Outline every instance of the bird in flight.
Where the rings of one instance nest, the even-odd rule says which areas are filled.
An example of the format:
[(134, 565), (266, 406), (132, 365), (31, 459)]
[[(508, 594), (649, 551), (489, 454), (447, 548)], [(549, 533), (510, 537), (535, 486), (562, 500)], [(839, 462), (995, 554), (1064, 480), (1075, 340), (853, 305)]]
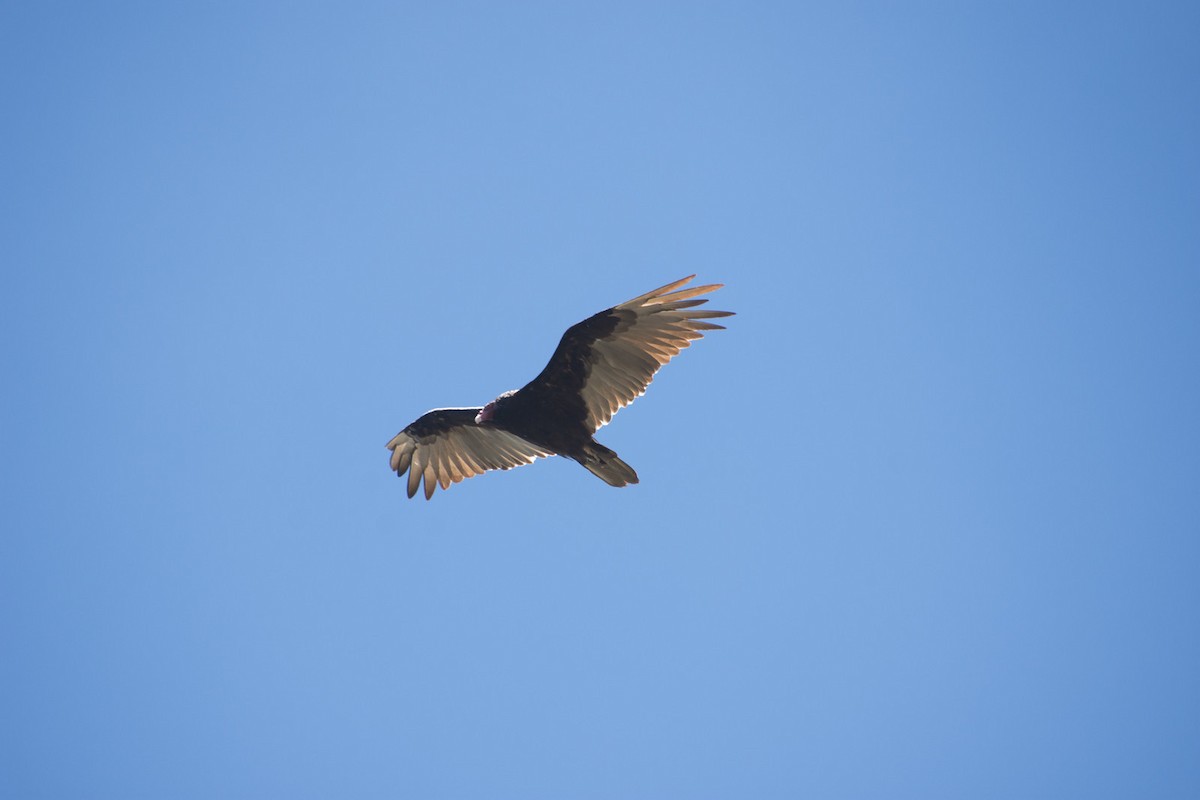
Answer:
[(388, 442), (391, 469), (402, 477), (408, 471), (407, 494), (412, 499), (424, 478), (424, 494), (428, 501), (439, 484), (444, 491), (452, 484), (493, 469), (507, 470), (556, 454), (573, 459), (614, 488), (638, 483), (637, 473), (611, 450), (592, 438), (597, 429), (608, 423), (616, 412), (643, 394), (659, 369), (705, 331), (725, 328), (707, 320), (729, 316), (734, 312), (696, 309), (708, 301), (697, 297), (722, 287), (722, 283), (680, 289), (694, 278), (694, 274), (596, 314), (566, 330), (543, 372), (519, 390), (505, 392), (482, 407), (433, 409), (418, 418)]

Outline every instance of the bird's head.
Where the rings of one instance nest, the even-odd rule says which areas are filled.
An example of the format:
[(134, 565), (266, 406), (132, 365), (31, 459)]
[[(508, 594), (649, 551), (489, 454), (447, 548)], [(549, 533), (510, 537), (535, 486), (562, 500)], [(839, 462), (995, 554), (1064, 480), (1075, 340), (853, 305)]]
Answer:
[(497, 407), (500, 403), (515, 394), (517, 390), (511, 390), (502, 394), (494, 400), (485, 405), (477, 415), (475, 419), (475, 424), (481, 424), (494, 421)]

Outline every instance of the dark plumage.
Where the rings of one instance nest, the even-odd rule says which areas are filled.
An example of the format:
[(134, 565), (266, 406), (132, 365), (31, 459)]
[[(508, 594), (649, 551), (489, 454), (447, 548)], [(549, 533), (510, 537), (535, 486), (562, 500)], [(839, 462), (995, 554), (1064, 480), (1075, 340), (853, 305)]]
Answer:
[(483, 407), (435, 409), (418, 418), (389, 442), (391, 468), (401, 477), (408, 470), (407, 496), (414, 497), (423, 477), (425, 498), (430, 499), (436, 489), (492, 469), (506, 469), (534, 462), (536, 458), (558, 454), (574, 460), (615, 488), (638, 482), (637, 474), (611, 450), (596, 442), (592, 435), (620, 409), (644, 393), (657, 370), (706, 331), (724, 327), (705, 320), (733, 315), (728, 311), (693, 310), (708, 300), (694, 298), (722, 287), (722, 283), (679, 290), (693, 275), (601, 312), (567, 329), (544, 370), (522, 389), (504, 393)]

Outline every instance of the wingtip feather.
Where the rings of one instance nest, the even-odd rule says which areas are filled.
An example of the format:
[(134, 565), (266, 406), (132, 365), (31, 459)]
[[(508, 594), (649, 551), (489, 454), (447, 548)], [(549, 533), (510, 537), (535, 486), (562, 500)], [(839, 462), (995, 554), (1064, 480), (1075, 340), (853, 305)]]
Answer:
[(723, 284), (711, 284), (693, 287), (656, 296), (646, 303), (648, 305), (658, 305), (664, 303), (672, 303), (685, 300), (723, 288)]
[(420, 481), (423, 474), (423, 459), (419, 448), (414, 454), (409, 465), (409, 471), (406, 489), (409, 499), (413, 498), (418, 490)]
[(695, 273), (686, 277), (670, 283), (635, 298), (622, 304), (623, 306), (640, 305), (653, 298), (658, 297), (670, 292), (675, 289), (686, 284), (695, 278)]

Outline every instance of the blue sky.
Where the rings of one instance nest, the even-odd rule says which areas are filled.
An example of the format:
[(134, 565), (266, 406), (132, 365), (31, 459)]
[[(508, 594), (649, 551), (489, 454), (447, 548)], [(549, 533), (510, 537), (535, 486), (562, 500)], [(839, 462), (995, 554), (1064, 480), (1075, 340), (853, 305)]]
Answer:
[[(7, 797), (974, 797), (1183, 797), (1200, 795), (1200, 194), (1200, 15), (1192, 4), (61, 4), (8, 4), (0, 14), (0, 186), (3, 526), (0, 548), (0, 795)], [(725, 285), (712, 304), (738, 316), (676, 359), (599, 437), (639, 471), (641, 485), (615, 491), (564, 458), (473, 479), (427, 501), (406, 499), (382, 445), (432, 406), (480, 404), (536, 375), (567, 325), (689, 273)]]

